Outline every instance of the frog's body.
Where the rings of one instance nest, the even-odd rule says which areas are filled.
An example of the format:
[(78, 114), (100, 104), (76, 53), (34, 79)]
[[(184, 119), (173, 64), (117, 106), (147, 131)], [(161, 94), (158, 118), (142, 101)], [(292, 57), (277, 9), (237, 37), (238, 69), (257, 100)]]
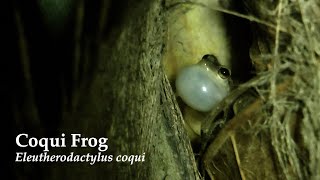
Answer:
[[(209, 111), (221, 100), (228, 94), (230, 87), (227, 79), (221, 79), (218, 73), (218, 65), (212, 68), (208, 71), (201, 71), (202, 65), (195, 67), (191, 65), (199, 64), (199, 58), (206, 54), (213, 54), (216, 58), (225, 68), (230, 69), (232, 65), (231, 60), (231, 39), (228, 33), (223, 13), (213, 10), (221, 7), (218, 0), (197, 0), (205, 6), (186, 4), (172, 10), (168, 18), (167, 50), (164, 56), (163, 62), (166, 74), (171, 82), (177, 82), (174, 84), (177, 90), (177, 94), (187, 106), (182, 105), (181, 110), (184, 117), (186, 129), (191, 139), (194, 140), (200, 136), (201, 126), (201, 122)], [(210, 97), (202, 96), (203, 91), (207, 88), (217, 93), (211, 93)], [(204, 82), (208, 83), (204, 89), (199, 88)], [(197, 104), (204, 107), (194, 108)]]
[(231, 72), (226, 68), (220, 64), (215, 56), (211, 55), (205, 55), (199, 63), (183, 68), (178, 74), (176, 80), (176, 84), (177, 94), (187, 106), (184, 107), (183, 112), (184, 117), (186, 124), (186, 128), (191, 140), (195, 140), (200, 135), (201, 129), (201, 122), (205, 117), (206, 113), (211, 111), (223, 98), (227, 96), (230, 90), (230, 78)]

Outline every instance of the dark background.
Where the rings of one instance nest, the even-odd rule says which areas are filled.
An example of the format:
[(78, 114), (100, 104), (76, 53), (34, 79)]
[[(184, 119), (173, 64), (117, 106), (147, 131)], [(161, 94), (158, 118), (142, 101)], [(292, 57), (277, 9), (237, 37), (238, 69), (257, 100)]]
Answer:
[[(13, 178), (18, 176), (23, 177), (23, 174), (32, 179), (32, 173), (28, 172), (28, 168), (24, 167), (23, 163), (14, 163), (15, 153), (19, 151), (35, 154), (42, 152), (42, 148), (19, 148), (15, 143), (16, 136), (21, 133), (27, 133), (31, 137), (59, 137), (58, 130), (59, 125), (62, 119), (62, 114), (67, 108), (71, 108), (71, 103), (72, 95), (83, 82), (89, 84), (96, 68), (97, 62), (96, 52), (102, 38), (102, 34), (108, 34), (109, 29), (105, 27), (117, 26), (121, 21), (122, 17), (121, 12), (125, 10), (128, 5), (127, 0), (107, 1), (100, 0), (94, 1), (84, 1), (85, 10), (82, 28), (82, 36), (75, 42), (76, 16), (76, 9), (78, 1), (69, 0), (68, 6), (63, 7), (62, 11), (68, 11), (61, 17), (61, 7), (50, 6), (45, 9), (38, 4), (38, 1), (32, 1), (14, 0), (9, 2), (5, 2), (1, 7), (4, 19), (2, 38), (4, 47), (4, 54), (1, 59), (4, 76), (3, 92), (4, 98), (4, 120), (7, 119), (10, 127), (9, 150), (11, 154), (9, 164), (11, 174)], [(76, 79), (73, 76), (75, 69), (74, 65), (76, 42), (81, 44), (82, 49), (79, 51), (87, 51), (90, 57), (89, 63), (80, 58), (79, 73)], [(107, 2), (109, 8), (107, 17), (117, 17), (115, 18), (106, 18), (106, 24), (102, 32), (99, 32), (98, 21), (101, 14), (101, 6), (103, 2)], [(43, 176), (40, 164), (32, 164), (33, 171), (40, 177)], [(30, 106), (35, 105), (37, 113), (33, 113), (35, 108)], [(22, 44), (25, 48), (25, 54), (21, 48)], [(51, 18), (56, 20), (48, 22)], [(34, 114), (38, 115), (36, 120)]]

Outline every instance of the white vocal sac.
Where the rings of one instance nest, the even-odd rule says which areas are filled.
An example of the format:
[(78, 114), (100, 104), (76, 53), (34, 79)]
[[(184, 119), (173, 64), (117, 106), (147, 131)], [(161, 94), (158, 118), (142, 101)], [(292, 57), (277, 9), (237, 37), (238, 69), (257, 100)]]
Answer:
[(216, 62), (210, 62), (212, 57), (205, 56), (199, 63), (183, 68), (179, 73), (176, 80), (176, 88), (178, 94), (187, 105), (196, 110), (203, 112), (208, 112), (219, 103), (222, 99), (228, 95), (229, 91), (229, 87), (228, 80), (230, 73), (227, 68), (222, 67), (217, 65)]

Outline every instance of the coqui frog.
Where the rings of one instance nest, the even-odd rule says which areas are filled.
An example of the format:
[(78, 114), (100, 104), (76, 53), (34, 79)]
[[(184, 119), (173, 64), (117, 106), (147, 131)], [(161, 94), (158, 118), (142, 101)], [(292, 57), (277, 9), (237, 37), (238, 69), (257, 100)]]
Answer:
[(205, 117), (206, 113), (210, 112), (221, 100), (227, 96), (230, 91), (231, 79), (231, 71), (227, 68), (220, 64), (217, 58), (214, 55), (208, 54), (203, 56), (201, 60), (196, 64), (184, 67), (178, 74), (175, 82), (177, 94), (186, 105), (183, 109), (183, 113), (185, 121), (185, 127), (188, 133), (190, 138), (193, 142), (198, 140), (200, 136), (201, 128), (201, 122)]

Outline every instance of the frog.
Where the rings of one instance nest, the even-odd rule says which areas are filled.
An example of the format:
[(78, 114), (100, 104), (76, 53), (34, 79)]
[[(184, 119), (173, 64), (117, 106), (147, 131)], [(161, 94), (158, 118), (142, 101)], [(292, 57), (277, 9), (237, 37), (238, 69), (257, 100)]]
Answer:
[(187, 132), (192, 143), (196, 143), (200, 141), (201, 131), (201, 125), (203, 120), (209, 112), (213, 109), (231, 92), (232, 86), (231, 70), (225, 66), (220, 63), (216, 56), (212, 54), (205, 54), (198, 63), (187, 66), (181, 69), (176, 78), (175, 82), (176, 92), (177, 98), (181, 99), (182, 103), (181, 107), (184, 118), (184, 125)]

